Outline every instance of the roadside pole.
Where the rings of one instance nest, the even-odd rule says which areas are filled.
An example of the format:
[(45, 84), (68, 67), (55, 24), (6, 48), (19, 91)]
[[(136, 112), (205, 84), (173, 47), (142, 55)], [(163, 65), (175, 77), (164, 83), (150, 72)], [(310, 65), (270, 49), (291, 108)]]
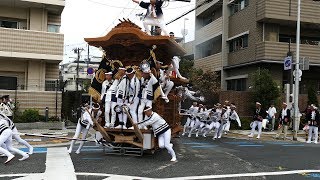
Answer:
[(296, 59), (295, 77), (295, 81), (294, 88), (295, 86), (294, 95), (294, 126), (293, 140), (297, 141), (297, 125), (299, 118), (299, 105), (298, 107), (299, 99), (299, 78), (300, 80), (299, 73), (299, 67), (300, 49), (300, 26), (301, 4), (301, 0), (298, 0), (298, 7), (297, 20), (297, 24), (296, 43)]

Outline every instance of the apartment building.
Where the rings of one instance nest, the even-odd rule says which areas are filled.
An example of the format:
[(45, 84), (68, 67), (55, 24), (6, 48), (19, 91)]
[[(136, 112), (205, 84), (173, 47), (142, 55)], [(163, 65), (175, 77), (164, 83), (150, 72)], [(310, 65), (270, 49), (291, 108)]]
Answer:
[[(1, 0), (0, 3), (0, 95), (8, 94), (19, 103), (19, 110), (22, 111), (29, 108), (39, 109), (41, 114), (44, 114), (45, 107), (49, 107), (49, 116), (60, 116), (61, 98), (61, 92), (56, 92), (57, 82), (59, 75), (59, 64), (63, 59), (64, 35), (60, 33), (61, 18), (61, 14), (64, 8), (65, 0)], [(56, 107), (58, 107), (58, 113), (56, 114)]]
[[(288, 82), (289, 76), (289, 72), (283, 70), (283, 62), (290, 48), (295, 60), (296, 37), (297, 1), (287, 0), (214, 0), (206, 4), (196, 10), (196, 25), (195, 40), (193, 43), (193, 49), (195, 66), (202, 69), (215, 71), (220, 74), (221, 78), (222, 89), (227, 90), (246, 91), (251, 86), (249, 75), (259, 68), (266, 68), (270, 70), (274, 78), (280, 86)], [(320, 20), (319, 16), (320, 8), (320, 3), (312, 0), (301, 0), (301, 34), (300, 57), (310, 60), (310, 70), (303, 72), (300, 88), (300, 93), (306, 93), (308, 85), (313, 84), (320, 93), (320, 90), (320, 48)], [(204, 0), (196, 0), (197, 5), (204, 2)]]

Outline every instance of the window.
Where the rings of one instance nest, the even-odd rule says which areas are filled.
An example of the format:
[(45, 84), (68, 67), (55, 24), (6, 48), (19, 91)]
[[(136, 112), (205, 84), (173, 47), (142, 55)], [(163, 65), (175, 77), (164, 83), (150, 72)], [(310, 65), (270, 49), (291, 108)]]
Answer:
[(60, 25), (58, 25), (48, 24), (48, 32), (52, 32), (59, 33), (60, 31)]
[(16, 90), (17, 88), (17, 77), (10, 77), (4, 76), (0, 76), (0, 89), (11, 90)]
[(240, 78), (242, 79), (237, 79), (227, 80), (227, 90), (240, 91), (246, 91), (246, 79), (244, 78)]
[(46, 80), (45, 83), (45, 91), (56, 91), (56, 82), (58, 81), (54, 80)]
[(196, 45), (196, 51), (197, 53), (196, 58), (198, 59), (210, 56), (221, 52), (222, 50), (222, 37), (220, 34), (220, 36), (213, 38), (205, 42), (198, 45)]
[(0, 21), (0, 26), (4, 28), (11, 28), (18, 29), (18, 22), (13, 21), (1, 20)]
[(229, 52), (234, 52), (244, 48), (248, 47), (248, 36), (247, 34), (245, 35), (234, 39), (229, 42)]
[(242, 10), (249, 5), (249, 0), (236, 0), (232, 3), (231, 4), (231, 8), (230, 6), (231, 10), (231, 14), (233, 14), (237, 13), (237, 12)]

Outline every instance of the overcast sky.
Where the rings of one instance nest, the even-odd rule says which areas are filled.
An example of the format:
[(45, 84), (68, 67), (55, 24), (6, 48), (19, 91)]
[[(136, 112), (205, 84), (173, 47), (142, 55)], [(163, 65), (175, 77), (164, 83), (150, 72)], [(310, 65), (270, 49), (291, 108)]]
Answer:
[[(118, 19), (128, 18), (142, 28), (142, 21), (135, 15), (147, 12), (131, 0), (66, 0), (65, 8), (62, 14), (62, 20), (61, 33), (64, 33), (65, 37), (65, 53), (64, 62), (72, 61), (73, 59), (68, 57), (74, 56), (71, 49), (78, 47), (82, 47), (86, 49), (86, 44), (84, 41), (84, 37), (98, 37), (106, 35), (113, 27), (119, 23)], [(184, 22), (185, 21), (185, 27), (188, 29), (188, 33), (186, 37), (186, 41), (190, 41), (194, 39), (194, 32), (195, 12), (193, 12), (167, 26), (168, 31), (174, 32), (176, 36), (182, 37)], [(195, 7), (195, 0), (191, 0), (191, 3), (172, 1), (165, 7), (163, 7), (165, 22), (167, 22), (177, 17)], [(95, 55), (99, 55), (99, 52), (93, 49), (90, 51)], [(183, 20), (187, 17), (189, 20)], [(86, 55), (86, 52), (82, 53)], [(148, 0), (143, 1), (148, 2)]]

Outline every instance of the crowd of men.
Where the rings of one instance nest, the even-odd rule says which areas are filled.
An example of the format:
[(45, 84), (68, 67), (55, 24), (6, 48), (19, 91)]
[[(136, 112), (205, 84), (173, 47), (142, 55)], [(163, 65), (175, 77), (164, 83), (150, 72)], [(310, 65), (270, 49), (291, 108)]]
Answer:
[(233, 103), (228, 102), (230, 101), (226, 101), (223, 105), (219, 103), (215, 104), (213, 108), (208, 109), (202, 104), (198, 104), (197, 102), (193, 102), (193, 105), (187, 110), (183, 114), (188, 115), (187, 120), (184, 126), (182, 135), (188, 134), (188, 137), (191, 137), (193, 132), (196, 132), (194, 136), (198, 137), (200, 132), (204, 138), (209, 132), (214, 130), (214, 134), (213, 139), (221, 138), (223, 134), (227, 133), (230, 129), (231, 122), (236, 122), (239, 127), (241, 127), (241, 122), (239, 117), (236, 111), (236, 105)]

